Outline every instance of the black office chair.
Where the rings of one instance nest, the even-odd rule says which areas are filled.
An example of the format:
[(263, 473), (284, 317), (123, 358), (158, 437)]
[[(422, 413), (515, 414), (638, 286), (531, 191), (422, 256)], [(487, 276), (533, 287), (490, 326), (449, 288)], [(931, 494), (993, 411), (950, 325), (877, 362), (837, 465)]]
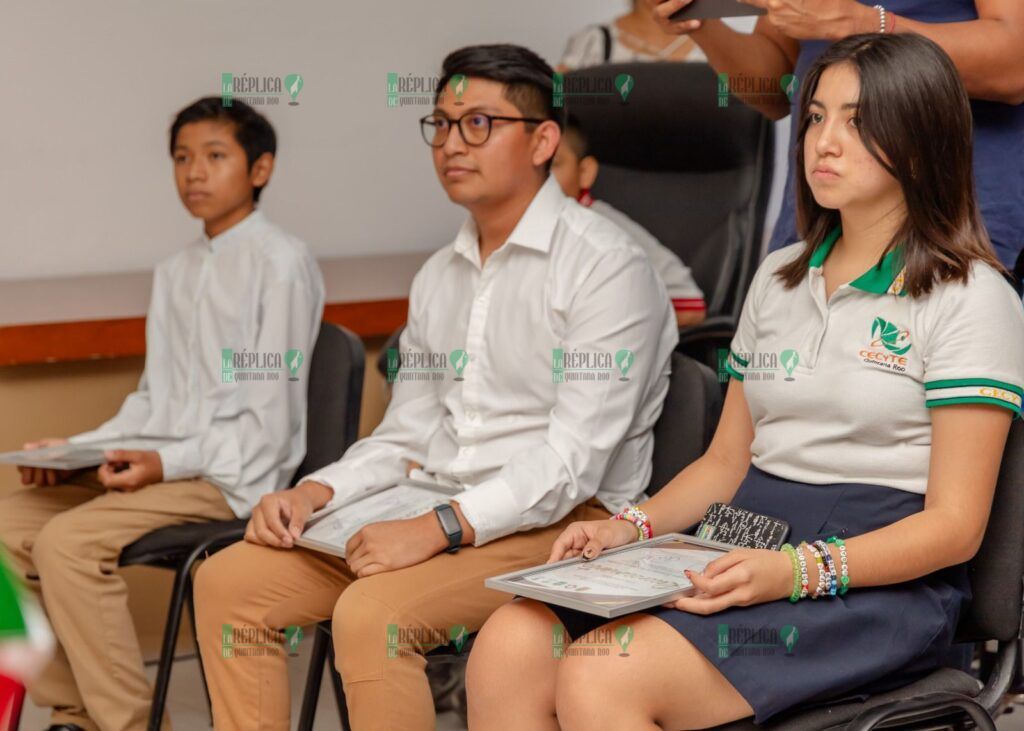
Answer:
[(795, 709), (759, 727), (748, 719), (716, 727), (714, 731), (819, 731), (836, 728), (864, 731), (878, 727), (931, 728), (945, 724), (965, 729), (964, 714), (978, 728), (995, 731), (994, 719), (1005, 709), (1005, 697), (1013, 682), (1018, 658), (1022, 611), (1022, 578), (1024, 574), (1024, 423), (1017, 419), (1013, 424), (1005, 450), (989, 521), (981, 548), (968, 567), (974, 599), (960, 618), (955, 641), (972, 643), (995, 640), (999, 643), (994, 662), (985, 675), (984, 684), (967, 673), (949, 668), (939, 669), (922, 679), (901, 688), (873, 696), (861, 702), (817, 706), (810, 710)]
[(718, 78), (705, 63), (621, 63), (593, 67), (567, 73), (566, 88), (572, 89), (569, 79), (609, 79), (621, 74), (632, 74), (635, 84), (626, 102), (596, 103), (594, 97), (574, 99), (570, 92), (565, 105), (579, 119), (601, 168), (592, 192), (641, 224), (688, 265), (705, 295), (707, 318), (703, 324), (682, 330), (680, 349), (715, 370), (715, 351), (730, 339), (739, 317), (742, 302), (760, 258), (761, 243), (773, 171), (773, 124), (759, 113), (733, 97), (725, 108), (718, 105)]
[[(652, 475), (648, 494), (653, 495), (680, 471), (704, 453), (714, 433), (722, 409), (722, 397), (715, 374), (707, 367), (680, 353), (673, 353), (670, 382), (662, 413), (654, 428), (654, 445)], [(321, 623), (317, 626), (297, 731), (312, 731), (325, 663), (333, 686), (343, 731), (350, 731), (342, 683), (336, 668), (330, 620)], [(455, 675), (461, 684), (465, 665), (476, 634), (470, 636), (457, 654), (452, 646), (442, 646), (426, 654), (429, 662), (460, 662), (462, 666)], [(455, 709), (460, 715), (465, 713), (465, 690), (462, 682), (461, 701)]]
[[(344, 451), (357, 439), (365, 362), (364, 348), (360, 339), (345, 328), (323, 322), (310, 361), (308, 390), (306, 455), (293, 477), (293, 481), (340, 458)], [(141, 565), (172, 570), (175, 574), (148, 725), (150, 731), (158, 731), (162, 720), (183, 607), (187, 605), (190, 615), (194, 642), (198, 649), (192, 591), (192, 569), (198, 560), (243, 539), (247, 519), (168, 526), (149, 533), (125, 548), (120, 555), (119, 566)], [(196, 652), (208, 706), (210, 702), (200, 655)]]

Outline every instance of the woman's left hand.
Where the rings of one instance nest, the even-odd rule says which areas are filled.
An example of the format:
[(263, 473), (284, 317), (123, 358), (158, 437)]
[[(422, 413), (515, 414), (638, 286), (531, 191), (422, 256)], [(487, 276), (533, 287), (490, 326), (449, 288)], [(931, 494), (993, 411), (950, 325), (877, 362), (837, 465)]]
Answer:
[(697, 589), (696, 595), (680, 598), (663, 606), (702, 615), (712, 614), (733, 606), (745, 606), (768, 602), (789, 597), (793, 589), (793, 568), (789, 555), (781, 551), (758, 549), (737, 548), (709, 563), (702, 573), (687, 572), (687, 576)]

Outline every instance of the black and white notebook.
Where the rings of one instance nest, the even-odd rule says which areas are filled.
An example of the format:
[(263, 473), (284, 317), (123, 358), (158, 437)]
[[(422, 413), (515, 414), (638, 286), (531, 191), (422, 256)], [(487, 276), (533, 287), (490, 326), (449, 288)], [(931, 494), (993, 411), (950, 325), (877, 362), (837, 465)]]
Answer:
[(706, 512), (703, 520), (694, 534), (698, 538), (726, 543), (739, 547), (778, 550), (785, 542), (790, 530), (789, 524), (783, 520), (718, 502), (711, 505)]

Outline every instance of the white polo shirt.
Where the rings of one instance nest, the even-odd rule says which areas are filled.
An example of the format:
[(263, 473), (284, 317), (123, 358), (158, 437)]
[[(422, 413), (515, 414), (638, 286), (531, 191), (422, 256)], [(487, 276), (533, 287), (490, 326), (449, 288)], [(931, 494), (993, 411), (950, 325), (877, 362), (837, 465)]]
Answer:
[(973, 403), (997, 405), (1020, 415), (1024, 381), (1024, 307), (1007, 281), (992, 267), (976, 261), (968, 284), (942, 282), (923, 298), (905, 296), (898, 252), (889, 252), (880, 263), (852, 282), (841, 284), (827, 302), (822, 266), (841, 231), (836, 228), (816, 250), (809, 263), (808, 276), (796, 287), (787, 291), (774, 272), (800, 255), (805, 245), (802, 241), (769, 254), (759, 267), (748, 294), (725, 369), (742, 382), (755, 432), (751, 449), (753, 465), (780, 478), (812, 484), (859, 483), (882, 485), (922, 494), (926, 491), (931, 443), (930, 408), (950, 404)]

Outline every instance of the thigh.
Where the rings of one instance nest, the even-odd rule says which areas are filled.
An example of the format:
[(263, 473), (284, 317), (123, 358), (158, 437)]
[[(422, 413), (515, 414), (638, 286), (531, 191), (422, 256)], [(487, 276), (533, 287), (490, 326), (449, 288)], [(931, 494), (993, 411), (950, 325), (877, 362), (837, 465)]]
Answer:
[(104, 555), (117, 555), (123, 547), (152, 531), (163, 527), (188, 523), (231, 519), (235, 517), (219, 489), (202, 479), (176, 482), (157, 483), (132, 492), (106, 490), (92, 499), (65, 512), (50, 521), (46, 530), (49, 540), (78, 546), (85, 555), (97, 550)]
[(0, 499), (0, 538), (12, 553), (19, 554), (29, 551), (38, 533), (53, 517), (86, 503), (102, 494), (99, 490), (75, 484), (63, 483), (54, 486), (42, 487), (33, 486), (20, 488)]
[[(556, 689), (560, 712), (568, 705), (592, 709), (611, 699), (630, 699), (642, 713), (664, 728), (708, 728), (750, 716), (754, 711), (744, 698), (699, 650), (666, 622), (647, 614), (633, 614), (605, 624), (578, 638), (566, 649), (558, 673)], [(607, 645), (610, 652), (594, 652)]]
[(288, 549), (268, 547), (241, 541), (217, 553), (205, 561), (196, 574), (195, 585), (197, 608), (205, 614), (206, 610), (223, 613), (225, 617), (239, 614), (227, 609), (245, 604), (240, 614), (251, 615), (252, 621), (279, 628), (291, 625), (307, 625), (329, 618), (342, 589), (356, 579), (342, 560), (330, 555), (301, 548)]
[(609, 512), (588, 503), (576, 508), (560, 522), (548, 527), (510, 535), (479, 547), (465, 545), (455, 554), (441, 553), (418, 565), (358, 579), (349, 590), (362, 597), (369, 598), (398, 615), (414, 615), (418, 624), (441, 629), (461, 624), (470, 632), (476, 632), (494, 611), (511, 600), (513, 595), (485, 588), (484, 580), (492, 576), (544, 563), (549, 556), (552, 544), (568, 524), (575, 521), (608, 518)]

